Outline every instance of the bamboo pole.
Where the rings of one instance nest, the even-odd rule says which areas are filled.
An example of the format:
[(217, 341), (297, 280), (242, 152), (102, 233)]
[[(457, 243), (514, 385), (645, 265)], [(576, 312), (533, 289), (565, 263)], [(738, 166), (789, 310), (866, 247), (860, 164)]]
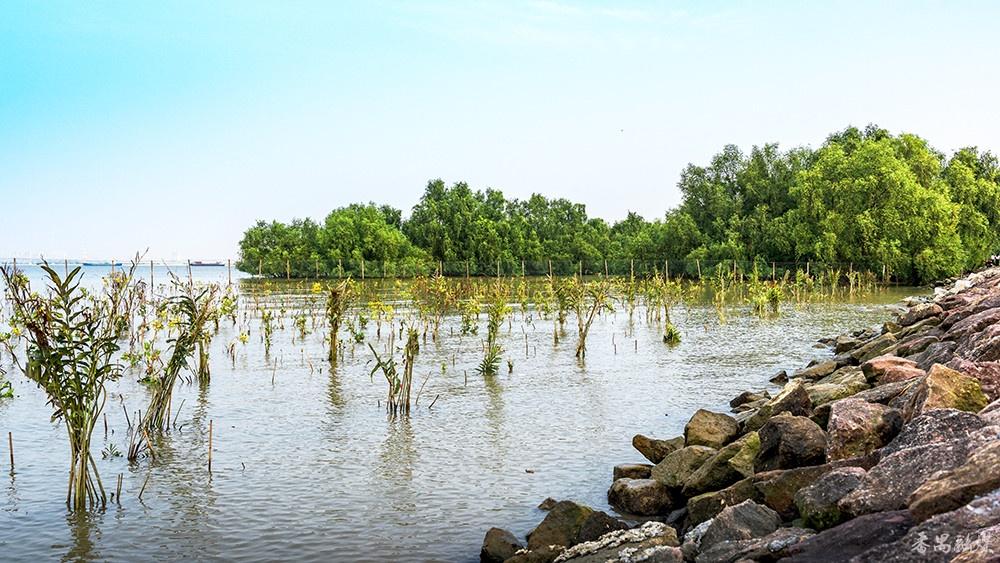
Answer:
[(526, 272), (525, 263), (525, 262), (522, 258), (521, 263), (522, 277), (525, 277)]
[(669, 260), (665, 258), (665, 271), (664, 269), (665, 275), (665, 280), (669, 280)]
[(154, 265), (153, 260), (150, 260), (150, 291), (152, 292), (153, 288), (155, 287), (154, 280)]
[(365, 262), (363, 258), (361, 260), (361, 279), (364, 280), (365, 278)]
[(606, 259), (605, 258), (604, 263), (605, 277), (608, 277), (609, 275), (608, 264)]
[(232, 276), (231, 259), (227, 259), (227, 267), (228, 285), (232, 286)]
[(772, 269), (771, 278), (773, 282), (776, 278), (776, 270), (775, 263), (776, 262), (772, 261)]
[(262, 259), (259, 259), (258, 274), (258, 276), (262, 276)]
[(290, 279), (290, 261), (287, 257), (286, 260), (286, 279)]
[(702, 275), (700, 265), (700, 259), (696, 259), (697, 273), (698, 273), (699, 281), (702, 277)]
[(630, 259), (630, 279), (634, 279), (634, 259)]
[(549, 275), (551, 278), (553, 273), (551, 259), (549, 259), (548, 262), (548, 269)]
[(498, 278), (501, 277), (501, 261), (499, 258), (497, 261), (497, 276)]
[(9, 455), (10, 459), (10, 465), (12, 472), (15, 464), (14, 461), (14, 453), (12, 437), (12, 432), (8, 432)]
[(466, 269), (466, 279), (469, 279), (470, 275), (470, 269), (469, 262), (467, 259), (465, 263)]
[(190, 260), (187, 260), (187, 266), (189, 281), (189, 287), (193, 287), (193, 276), (191, 262)]

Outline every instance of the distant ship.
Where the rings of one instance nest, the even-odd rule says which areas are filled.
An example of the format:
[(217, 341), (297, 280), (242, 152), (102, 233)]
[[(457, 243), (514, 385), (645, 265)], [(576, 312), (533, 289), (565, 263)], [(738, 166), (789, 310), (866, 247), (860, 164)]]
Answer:
[(193, 267), (220, 267), (226, 265), (222, 262), (206, 261), (191, 261), (190, 264)]
[(90, 267), (101, 267), (122, 266), (122, 263), (120, 262), (103, 261), (89, 262), (86, 261), (81, 263), (83, 266)]

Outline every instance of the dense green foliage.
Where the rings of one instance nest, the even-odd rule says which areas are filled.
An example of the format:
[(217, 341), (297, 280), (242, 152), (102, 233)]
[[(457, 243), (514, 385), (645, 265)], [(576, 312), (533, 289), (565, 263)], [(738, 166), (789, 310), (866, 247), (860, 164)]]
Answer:
[(884, 269), (899, 279), (929, 281), (979, 266), (1000, 247), (1000, 167), (994, 155), (968, 147), (947, 158), (914, 134), (895, 135), (871, 125), (865, 129), (850, 128), (832, 135), (819, 149), (797, 148), (783, 153), (775, 143), (753, 148), (748, 155), (730, 144), (704, 166), (689, 165), (681, 174), (682, 205), (651, 222), (634, 213), (614, 224), (587, 216), (584, 206), (564, 199), (549, 199), (537, 194), (526, 200), (507, 199), (498, 190), (477, 191), (460, 182), (448, 188), (441, 179), (432, 181), (406, 221), (399, 210), (384, 206), (354, 204), (331, 212), (321, 226), (307, 219), (287, 224), (259, 222), (246, 232), (241, 243), (241, 270), (270, 275), (357, 274), (363, 259), (371, 270), (390, 274), (441, 268), (446, 273), (494, 273), (499, 262), (505, 272), (546, 273), (550, 260), (558, 274), (587, 263), (589, 271), (600, 271), (599, 262), (614, 260), (620, 273), (623, 262), (661, 263), (674, 260), (678, 271), (694, 272), (694, 265), (736, 260), (742, 263), (817, 263), (880, 272)]

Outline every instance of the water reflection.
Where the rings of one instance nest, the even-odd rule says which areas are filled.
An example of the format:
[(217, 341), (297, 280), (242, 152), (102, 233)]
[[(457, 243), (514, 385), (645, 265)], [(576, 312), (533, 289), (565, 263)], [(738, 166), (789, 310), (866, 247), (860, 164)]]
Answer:
[(101, 557), (96, 548), (96, 544), (100, 537), (100, 531), (94, 520), (100, 517), (87, 511), (69, 512), (66, 518), (71, 544), (68, 551), (61, 558), (62, 562), (78, 561), (88, 561), (99, 560)]

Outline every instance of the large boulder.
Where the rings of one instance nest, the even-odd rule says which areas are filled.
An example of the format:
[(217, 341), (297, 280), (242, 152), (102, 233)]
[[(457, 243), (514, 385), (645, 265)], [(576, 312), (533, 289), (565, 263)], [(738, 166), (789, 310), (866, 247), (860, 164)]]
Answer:
[(878, 546), (894, 542), (902, 538), (915, 523), (907, 510), (902, 511), (884, 512), (861, 516), (824, 531), (790, 547), (787, 551), (788, 558), (781, 561), (789, 563), (826, 563), (835, 559), (839, 561), (848, 561)]
[(818, 425), (807, 417), (794, 416), (783, 413), (768, 420), (758, 432), (760, 441), (760, 448), (754, 460), (754, 472), (822, 464), (825, 460), (827, 441), (826, 435)]
[(698, 409), (686, 425), (684, 431), (685, 446), (704, 446), (719, 449), (733, 440), (739, 433), (739, 427), (735, 419), (723, 413), (716, 413), (703, 409)]
[(852, 367), (839, 370), (815, 383), (807, 386), (807, 391), (811, 402), (814, 407), (856, 394), (869, 388), (868, 382), (862, 372), (858, 368)]
[(840, 367), (840, 363), (836, 360), (826, 360), (813, 365), (793, 373), (792, 377), (810, 380), (818, 380), (832, 373)]
[(914, 561), (937, 563), (983, 561), (995, 561), (1000, 549), (1000, 490), (995, 490), (955, 510), (937, 515), (909, 529), (906, 534), (894, 542), (882, 544), (866, 551), (858, 556), (858, 560), (873, 563), (908, 563)]
[(1000, 425), (1000, 399), (999, 399), (986, 406), (979, 414), (980, 419), (984, 421), (985, 423), (993, 425)]
[(931, 368), (927, 376), (918, 383), (915, 392), (904, 409), (904, 413), (914, 415), (936, 409), (955, 409), (970, 412), (977, 412), (986, 406), (989, 402), (982, 390), (979, 381), (939, 364), (935, 364)]
[(595, 511), (589, 507), (570, 501), (560, 501), (554, 505), (540, 524), (526, 536), (528, 540), (527, 548), (531, 551), (538, 551), (549, 546), (559, 546), (568, 547), (584, 541), (588, 541), (597, 538), (594, 534), (607, 527), (609, 517), (605, 514)]
[(867, 472), (861, 484), (843, 498), (838, 505), (841, 510), (851, 516), (906, 508), (909, 497), (917, 487), (937, 471), (954, 469), (963, 463), (967, 456), (967, 447), (960, 439), (948, 442), (928, 444), (909, 448), (893, 453), (883, 458)]
[(924, 371), (920, 369), (915, 361), (888, 354), (873, 358), (861, 365), (861, 369), (868, 381), (875, 382), (881, 384), (903, 381), (926, 375)]
[(765, 536), (778, 528), (782, 520), (776, 512), (751, 500), (748, 500), (734, 506), (726, 507), (712, 520), (701, 539), (701, 547), (703, 551), (707, 548), (724, 541), (743, 540)]
[(756, 392), (744, 391), (731, 400), (729, 404), (731, 408), (735, 409), (748, 403), (754, 403), (760, 401), (765, 401), (770, 398), (770, 394), (766, 391)]
[(654, 464), (658, 463), (670, 453), (684, 446), (684, 437), (676, 437), (668, 440), (656, 439), (639, 434), (633, 436), (632, 443), (633, 447), (643, 455), (649, 461)]
[(919, 522), (935, 515), (953, 510), (967, 503), (977, 496), (984, 494), (1000, 487), (1000, 441), (995, 441), (972, 453), (964, 464), (952, 470), (936, 473), (916, 489), (909, 498), (909, 510)]
[(648, 516), (668, 513), (675, 503), (670, 490), (659, 482), (653, 479), (635, 479), (623, 478), (615, 481), (608, 492), (608, 503), (620, 512), (644, 516)]
[(829, 528), (838, 524), (845, 519), (838, 506), (838, 502), (860, 484), (866, 473), (865, 469), (858, 467), (845, 467), (832, 470), (821, 476), (813, 483), (797, 491), (794, 496), (794, 502), (806, 526), (819, 530)]
[(899, 326), (906, 327), (928, 318), (941, 315), (944, 312), (941, 306), (935, 303), (925, 303), (912, 307), (901, 316), (899, 320)]
[(669, 488), (680, 488), (689, 477), (718, 451), (710, 447), (697, 445), (682, 448), (668, 455), (651, 470), (651, 477)]
[(940, 337), (935, 335), (915, 335), (897, 344), (896, 349), (896, 353), (900, 356), (905, 357), (918, 354), (924, 351), (928, 347), (933, 344), (940, 342)]
[(783, 560), (793, 546), (811, 537), (816, 533), (812, 530), (794, 527), (778, 528), (778, 529), (762, 537), (743, 540), (731, 540), (718, 543), (709, 547), (695, 558), (696, 563), (766, 561)]
[(682, 493), (686, 497), (690, 497), (707, 492), (721, 489), (753, 474), (753, 461), (761, 445), (757, 432), (750, 432), (739, 439), (723, 447), (685, 480)]
[(770, 417), (785, 412), (797, 416), (810, 416), (812, 409), (812, 404), (804, 382), (799, 378), (786, 384), (780, 393), (766, 403), (745, 422), (746, 429), (751, 431), (760, 429)]
[(990, 401), (994, 401), (1000, 398), (1000, 361), (977, 362), (973, 362), (960, 358), (955, 358), (947, 366), (979, 381), (983, 392)]
[(620, 464), (613, 467), (613, 481), (623, 478), (640, 479), (650, 478), (652, 468), (655, 466), (648, 464)]
[(895, 335), (891, 332), (887, 332), (867, 342), (863, 345), (855, 349), (850, 352), (851, 357), (858, 363), (864, 363), (870, 359), (883, 354), (897, 342)]
[(757, 494), (751, 478), (745, 478), (721, 490), (704, 493), (688, 499), (687, 506), (687, 526), (694, 526), (711, 519), (728, 506), (732, 506), (747, 500), (757, 500)]
[(524, 547), (518, 539), (510, 532), (506, 530), (494, 527), (489, 529), (486, 535), (481, 549), (480, 560), (483, 563), (501, 563), (514, 556), (515, 553)]
[(595, 540), (578, 544), (562, 552), (556, 559), (556, 563), (571, 561), (575, 563), (602, 563), (610, 561), (642, 561), (650, 563), (681, 563), (682, 559), (676, 532), (673, 528), (660, 522), (650, 521), (635, 528), (608, 533)]
[(968, 441), (973, 434), (987, 425), (986, 421), (974, 414), (952, 409), (938, 409), (922, 414), (906, 424), (896, 437), (885, 447), (879, 453), (884, 457), (902, 450), (919, 446), (938, 443), (945, 443), (957, 440)]
[(877, 403), (871, 403), (857, 398), (846, 398), (832, 403), (827, 424), (828, 441), (826, 454), (829, 460), (845, 459), (869, 454), (882, 447), (894, 438), (902, 426), (902, 416), (899, 410)]

